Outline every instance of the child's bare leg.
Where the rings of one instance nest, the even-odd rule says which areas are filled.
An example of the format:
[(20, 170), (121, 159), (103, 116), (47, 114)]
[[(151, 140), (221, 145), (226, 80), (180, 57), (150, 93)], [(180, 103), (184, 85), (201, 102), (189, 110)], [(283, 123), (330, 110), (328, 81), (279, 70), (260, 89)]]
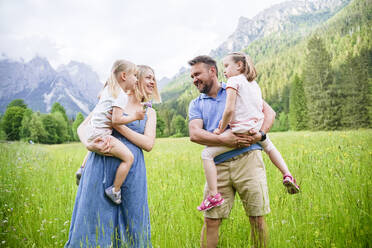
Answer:
[(114, 156), (122, 160), (116, 172), (116, 174), (114, 182), (114, 187), (116, 192), (119, 192), (121, 186), (125, 180), (128, 173), (134, 160), (134, 157), (132, 153), (128, 148), (127, 146), (126, 146), (116, 138), (115, 137), (111, 137), (110, 142), (112, 146), (112, 147), (109, 153)]
[(283, 158), (280, 153), (268, 137), (265, 141), (261, 142), (260, 143), (264, 150), (267, 154), (272, 162), (280, 171), (283, 175), (291, 175), (291, 174)]
[(210, 195), (215, 195), (218, 193), (217, 188), (217, 170), (214, 161), (212, 160), (203, 159), (203, 163), (205, 174), (209, 192)]
[(274, 165), (280, 170), (283, 175), (283, 184), (287, 189), (288, 193), (293, 194), (294, 194), (298, 193), (300, 188), (299, 187), (296, 183), (296, 181), (292, 176), (285, 162), (280, 153), (269, 139), (268, 139), (261, 143), (265, 151), (269, 156)]
[(273, 149), (268, 152), (267, 153), (269, 157), (272, 162), (280, 171), (283, 175), (283, 176), (287, 174), (291, 174), (283, 158), (278, 150), (274, 147)]
[(217, 186), (217, 171), (216, 166), (214, 162), (214, 157), (218, 156), (218, 155), (231, 150), (234, 148), (224, 147), (206, 147), (202, 152), (203, 165), (205, 173), (207, 183), (210, 196), (211, 195), (215, 195), (218, 193)]

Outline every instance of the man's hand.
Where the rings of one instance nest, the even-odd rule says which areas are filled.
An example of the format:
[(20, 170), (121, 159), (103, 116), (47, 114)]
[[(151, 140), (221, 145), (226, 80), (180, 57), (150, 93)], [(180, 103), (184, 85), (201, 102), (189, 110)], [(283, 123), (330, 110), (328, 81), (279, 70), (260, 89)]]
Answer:
[(111, 149), (110, 138), (108, 135), (105, 139), (104, 139), (100, 137), (96, 139), (89, 145), (87, 147), (88, 150), (94, 152), (107, 156), (111, 156), (109, 153)]
[(239, 137), (232, 133), (230, 129), (224, 132), (220, 135), (219, 136), (219, 140), (220, 140), (222, 145), (230, 147), (238, 147), (238, 145)]
[(261, 133), (260, 133), (255, 130), (251, 129), (248, 133), (240, 134), (236, 134), (236, 135), (238, 138), (238, 147), (247, 147), (260, 141), (262, 137)]
[(221, 129), (217, 128), (212, 132), (215, 134), (220, 135), (222, 133)]

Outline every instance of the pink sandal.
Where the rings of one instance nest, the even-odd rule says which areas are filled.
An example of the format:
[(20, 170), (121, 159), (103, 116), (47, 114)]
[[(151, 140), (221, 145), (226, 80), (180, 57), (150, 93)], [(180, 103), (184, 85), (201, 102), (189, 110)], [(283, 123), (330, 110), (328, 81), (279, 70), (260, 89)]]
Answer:
[(296, 180), (289, 174), (285, 174), (283, 177), (283, 185), (286, 187), (289, 194), (294, 194), (299, 193), (300, 189), (300, 187), (296, 184)]
[(197, 207), (197, 210), (202, 211), (206, 211), (218, 206), (222, 205), (224, 202), (224, 198), (222, 198), (220, 193), (215, 194), (217, 195), (213, 195), (215, 196), (210, 195), (202, 202), (200, 206)]

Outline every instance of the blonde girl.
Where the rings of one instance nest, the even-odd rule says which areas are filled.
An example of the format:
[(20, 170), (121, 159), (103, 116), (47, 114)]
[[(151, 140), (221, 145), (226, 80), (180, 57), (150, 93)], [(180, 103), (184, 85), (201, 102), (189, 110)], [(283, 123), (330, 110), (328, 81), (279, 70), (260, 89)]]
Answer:
[[(283, 175), (283, 184), (287, 187), (287, 191), (291, 194), (299, 193), (299, 187), (289, 171), (287, 166), (281, 155), (265, 133), (260, 130), (264, 119), (264, 115), (262, 111), (263, 107), (263, 101), (261, 91), (255, 79), (257, 75), (256, 70), (249, 56), (243, 53), (237, 52), (227, 55), (223, 60), (224, 74), (227, 79), (226, 89), (227, 93), (226, 103), (224, 112), (218, 128), (214, 130), (214, 133), (220, 135), (223, 131), (237, 133), (261, 132), (263, 139), (259, 142), (274, 164), (279, 169)], [(213, 160), (217, 155), (221, 154), (233, 149), (228, 147), (206, 147), (202, 153), (203, 164), (204, 168), (210, 195), (198, 206), (198, 210), (203, 211), (208, 210), (221, 204), (225, 201), (217, 191), (217, 174), (216, 167)], [(230, 129), (226, 130), (229, 125)]]
[[(117, 157), (122, 160), (117, 170), (113, 184), (109, 187), (105, 189), (106, 196), (116, 204), (121, 204), (121, 186), (125, 180), (133, 162), (133, 155), (127, 147), (116, 138), (112, 136), (112, 125), (120, 125), (129, 123), (136, 120), (142, 120), (144, 117), (144, 111), (137, 111), (132, 115), (123, 115), (123, 110), (126, 106), (128, 102), (128, 96), (125, 92), (134, 90), (138, 82), (136, 74), (137, 72), (137, 68), (135, 64), (125, 60), (116, 60), (112, 67), (111, 74), (100, 94), (99, 101), (92, 113), (90, 125), (88, 125), (87, 136), (88, 145), (99, 142), (105, 142), (109, 141), (111, 149), (109, 151), (106, 155)], [(83, 169), (89, 154), (89, 152), (85, 158), (82, 166), (76, 174), (78, 184)], [(109, 117), (111, 112), (113, 117)]]

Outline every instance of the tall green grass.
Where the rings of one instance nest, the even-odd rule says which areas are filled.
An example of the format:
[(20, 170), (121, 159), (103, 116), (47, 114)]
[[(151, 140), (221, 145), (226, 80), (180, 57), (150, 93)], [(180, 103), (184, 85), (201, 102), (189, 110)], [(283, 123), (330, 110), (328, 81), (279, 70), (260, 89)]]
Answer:
[[(281, 174), (270, 162), (267, 156), (263, 155), (267, 170), (271, 208), (271, 212), (266, 218), (270, 236), (269, 247), (372, 247), (372, 215), (371, 211), (372, 171), (372, 130), (361, 130), (357, 131), (327, 132), (290, 132), (270, 134), (270, 137), (282, 154), (301, 187), (301, 193), (296, 195), (288, 195), (281, 183)], [(0, 143), (0, 150), (0, 247), (62, 247), (67, 239), (73, 205), (77, 188), (75, 184), (74, 174), (85, 155), (86, 151), (81, 144), (69, 144), (48, 146), (19, 143)], [(148, 182), (152, 241), (154, 247), (198, 247), (203, 217), (195, 208), (201, 201), (205, 181), (200, 156), (203, 147), (192, 143), (186, 138), (170, 139), (157, 139), (154, 151), (145, 154)], [(249, 247), (250, 224), (237, 195), (230, 218), (223, 221), (220, 231), (219, 247)]]

